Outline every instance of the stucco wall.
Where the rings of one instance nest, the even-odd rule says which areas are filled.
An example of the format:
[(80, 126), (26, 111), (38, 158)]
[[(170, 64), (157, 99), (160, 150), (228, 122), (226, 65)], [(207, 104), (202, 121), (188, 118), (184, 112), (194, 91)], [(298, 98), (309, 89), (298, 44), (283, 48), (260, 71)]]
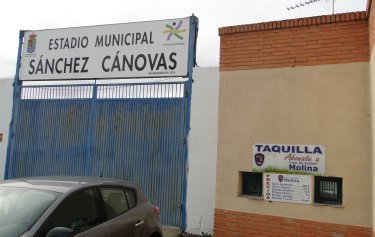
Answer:
[(193, 87), (192, 102), (191, 125), (191, 130), (189, 136), (189, 166), (188, 179), (187, 202), (187, 232), (197, 234), (201, 234), (201, 232), (212, 233), (213, 229), (215, 198), (216, 167), (217, 147), (218, 106), (219, 82), (219, 72), (217, 67), (209, 68), (195, 68), (193, 76), (194, 80)]
[(5, 166), (6, 154), (9, 132), (8, 134), (9, 129), (9, 125), (11, 117), (12, 104), (13, 94), (13, 89), (12, 85), (13, 81), (12, 79), (0, 79), (0, 133), (3, 133), (3, 142), (0, 142), (0, 179), (1, 181), (4, 177)]
[[(371, 97), (371, 112), (372, 136), (372, 140), (374, 140), (375, 134), (375, 57), (374, 48), (372, 48), (372, 52), (370, 62), (370, 77), (371, 83), (370, 81), (371, 87), (370, 85)], [(373, 145), (372, 148), (372, 198), (372, 204), (373, 202), (372, 211), (372, 218), (373, 236), (375, 236), (375, 206), (374, 204), (375, 200), (375, 184), (374, 180), (375, 174), (374, 176), (375, 168), (375, 161), (374, 163), (375, 155), (375, 148)]]
[[(371, 148), (369, 70), (369, 62), (358, 63), (271, 69), (248, 70), (228, 72), (221, 72), (220, 81), (218, 150), (217, 173), (216, 208), (268, 215), (313, 220), (323, 222), (372, 227), (371, 184)], [(239, 171), (252, 171), (251, 156), (253, 143), (284, 144), (309, 144), (324, 145), (326, 149), (326, 176), (332, 176), (343, 177), (343, 207), (336, 207), (320, 205), (305, 205), (257, 200), (237, 196), (238, 191)]]
[[(370, 83), (371, 85), (370, 89), (371, 93), (371, 111), (372, 131), (372, 141), (374, 140), (375, 134), (375, 77), (375, 56), (374, 52), (375, 34), (375, 11), (372, 0), (369, 0), (367, 8), (369, 31), (369, 38), (370, 60)], [(374, 163), (375, 155), (375, 148), (373, 144), (372, 149), (372, 205), (372, 222), (373, 236), (375, 236), (375, 204), (374, 206), (375, 198), (375, 184), (374, 180), (375, 162)]]

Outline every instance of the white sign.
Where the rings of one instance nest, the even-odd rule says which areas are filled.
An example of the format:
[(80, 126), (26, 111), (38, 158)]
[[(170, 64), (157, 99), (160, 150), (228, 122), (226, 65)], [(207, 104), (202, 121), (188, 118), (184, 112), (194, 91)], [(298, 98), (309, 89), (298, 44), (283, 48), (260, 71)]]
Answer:
[(311, 176), (301, 175), (274, 174), (274, 173), (263, 173), (263, 182), (264, 198), (265, 200), (274, 201), (295, 203), (306, 204), (312, 204), (312, 191), (311, 193), (312, 178)]
[(159, 77), (186, 77), (188, 73), (189, 35), (190, 29), (190, 18), (175, 19), (158, 21), (83, 27), (33, 31), (25, 31), (24, 37), (20, 76), (20, 80), (40, 80), (118, 78)]
[(295, 172), (316, 174), (323, 175), (325, 174), (325, 147), (321, 145), (296, 145), (274, 144), (253, 144), (253, 151), (252, 162), (254, 171), (263, 172)]

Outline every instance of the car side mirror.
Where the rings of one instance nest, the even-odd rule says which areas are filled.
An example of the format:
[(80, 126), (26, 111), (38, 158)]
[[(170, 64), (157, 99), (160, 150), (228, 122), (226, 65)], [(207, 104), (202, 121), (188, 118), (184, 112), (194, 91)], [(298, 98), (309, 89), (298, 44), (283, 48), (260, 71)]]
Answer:
[(75, 234), (73, 230), (65, 227), (56, 227), (52, 229), (47, 233), (46, 237), (74, 237)]

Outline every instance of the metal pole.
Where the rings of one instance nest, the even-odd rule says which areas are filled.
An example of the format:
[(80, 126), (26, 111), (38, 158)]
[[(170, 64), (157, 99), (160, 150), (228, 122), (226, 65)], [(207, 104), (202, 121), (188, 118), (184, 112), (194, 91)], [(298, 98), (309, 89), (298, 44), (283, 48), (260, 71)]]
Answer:
[(20, 69), (22, 53), (23, 40), (24, 36), (24, 31), (21, 30), (19, 33), (19, 41), (18, 52), (16, 68), (16, 73), (14, 78), (13, 89), (13, 97), (12, 118), (9, 127), (8, 143), (7, 148), (7, 152), (5, 170), (4, 179), (9, 179), (10, 177), (9, 171), (10, 167), (11, 159), (11, 153), (13, 148), (14, 142), (14, 125), (15, 113), (17, 113), (18, 107), (18, 102), (21, 98), (21, 87), (22, 83), (20, 80)]
[(196, 63), (196, 45), (198, 30), (199, 19), (195, 16), (193, 14), (190, 18), (189, 42), (188, 68), (188, 82), (184, 85), (187, 85), (187, 88), (185, 88), (187, 99), (187, 106), (185, 134), (186, 135), (185, 139), (185, 161), (184, 168), (185, 166), (183, 185), (183, 191), (181, 209), (181, 225), (180, 227), (182, 231), (185, 231), (187, 226), (186, 199), (187, 201), (187, 179), (188, 171), (187, 173), (188, 166), (187, 168), (188, 160), (188, 136), (190, 129), (191, 104), (192, 92), (192, 87), (193, 79), (192, 77), (193, 73), (193, 69)]
[[(97, 105), (98, 89), (98, 85), (95, 79), (95, 84), (92, 85), (92, 95), (91, 99), (90, 108), (89, 118), (87, 130), (86, 154), (85, 165), (86, 166), (85, 173), (86, 176), (93, 176), (92, 163), (92, 150), (94, 139), (93, 139), (95, 127), (95, 117), (97, 113)], [(102, 171), (99, 171), (99, 175), (102, 175), (105, 164), (102, 168)], [(105, 161), (111, 159), (107, 157)], [(97, 175), (97, 173), (94, 174)]]

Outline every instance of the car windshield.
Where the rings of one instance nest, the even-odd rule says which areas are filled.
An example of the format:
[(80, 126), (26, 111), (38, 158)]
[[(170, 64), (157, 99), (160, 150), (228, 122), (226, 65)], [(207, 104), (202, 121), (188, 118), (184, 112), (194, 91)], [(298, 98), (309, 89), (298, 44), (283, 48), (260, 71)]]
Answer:
[(11, 187), (0, 187), (0, 236), (13, 237), (19, 237), (31, 228), (31, 227), (43, 213), (61, 194), (59, 193), (41, 190), (25, 188)]

